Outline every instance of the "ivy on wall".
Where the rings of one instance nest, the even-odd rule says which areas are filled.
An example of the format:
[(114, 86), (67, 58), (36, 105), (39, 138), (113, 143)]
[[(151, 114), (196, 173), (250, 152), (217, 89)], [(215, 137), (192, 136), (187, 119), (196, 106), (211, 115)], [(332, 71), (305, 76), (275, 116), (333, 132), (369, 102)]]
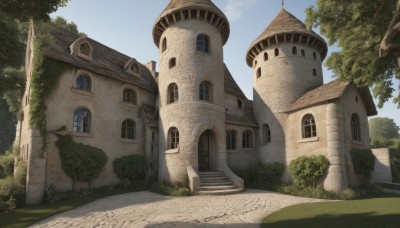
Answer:
[[(46, 109), (47, 111), (46, 101), (58, 86), (61, 75), (67, 71), (72, 69), (72, 67), (65, 63), (44, 57), (43, 53), (46, 49), (51, 48), (54, 44), (54, 39), (49, 31), (49, 26), (44, 23), (34, 23), (35, 33), (35, 37), (33, 43), (33, 62), (31, 76), (31, 92), (30, 96), (29, 123), (31, 127), (35, 127), (39, 131), (43, 144), (43, 150), (45, 149), (47, 136), (46, 123)], [(39, 157), (43, 156), (43, 153), (39, 153)]]
[(72, 188), (74, 189), (76, 180), (77, 181), (87, 182), (89, 189), (91, 183), (100, 173), (104, 168), (107, 163), (108, 159), (106, 153), (102, 150), (98, 148), (83, 144), (74, 142), (73, 138), (69, 135), (64, 136), (57, 134), (58, 138), (56, 145), (59, 150), (59, 154), (61, 158), (61, 164), (64, 171), (73, 181)]

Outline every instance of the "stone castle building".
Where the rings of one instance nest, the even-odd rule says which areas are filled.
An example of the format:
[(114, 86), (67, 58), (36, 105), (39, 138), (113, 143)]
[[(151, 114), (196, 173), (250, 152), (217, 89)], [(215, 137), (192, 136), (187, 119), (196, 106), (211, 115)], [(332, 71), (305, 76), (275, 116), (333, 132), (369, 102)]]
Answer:
[[(120, 53), (89, 38), (52, 26), (49, 30), (54, 39), (54, 45), (44, 51), (43, 57), (68, 64), (71, 68), (60, 76), (57, 89), (46, 101), (47, 131), (51, 132), (65, 125), (75, 141), (103, 149), (109, 158), (106, 168), (94, 182), (93, 187), (119, 183), (118, 179), (112, 168), (112, 162), (119, 157), (132, 154), (141, 154), (147, 158), (150, 173), (160, 181), (173, 182), (185, 182), (188, 177), (192, 191), (205, 194), (233, 193), (243, 190), (243, 180), (233, 173), (232, 168), (246, 168), (258, 162), (267, 163), (279, 162), (288, 165), (290, 161), (301, 155), (325, 155), (331, 164), (323, 184), (326, 189), (339, 191), (357, 183), (349, 153), (352, 148), (369, 148), (368, 116), (377, 114), (369, 89), (357, 88), (352, 82), (334, 81), (323, 85), (322, 62), (327, 54), (327, 45), (324, 40), (283, 8), (261, 35), (250, 46), (246, 55), (247, 65), (253, 69), (254, 101), (248, 100), (235, 81), (224, 62), (223, 47), (228, 39), (230, 31), (228, 19), (210, 0), (171, 0), (165, 9), (156, 20), (153, 29), (154, 44), (159, 48), (159, 72), (156, 72), (156, 63), (152, 61), (144, 65), (133, 58)], [(71, 189), (71, 180), (62, 170), (56, 142), (58, 138), (49, 132), (45, 150), (41, 152), (43, 144), (37, 130), (29, 126), (30, 75), (34, 58), (33, 41), (37, 32), (33, 26), (30, 31), (26, 61), (27, 83), (23, 108), (26, 117), (18, 124), (17, 143), (21, 149), (21, 154), (28, 162), (27, 203), (36, 203), (40, 201), (46, 188), (53, 183), (59, 191)], [(287, 170), (283, 179), (291, 180)]]

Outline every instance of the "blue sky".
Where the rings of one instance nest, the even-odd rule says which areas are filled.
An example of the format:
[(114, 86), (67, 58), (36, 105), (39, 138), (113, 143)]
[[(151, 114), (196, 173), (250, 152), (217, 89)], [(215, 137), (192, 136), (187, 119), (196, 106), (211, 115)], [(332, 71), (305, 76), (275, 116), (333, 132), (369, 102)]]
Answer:
[[(170, 0), (113, 0), (86, 0), (82, 1), (70, 0), (67, 7), (59, 8), (51, 17), (61, 16), (76, 23), (80, 31), (85, 33), (90, 37), (118, 51), (135, 58), (144, 64), (152, 60), (158, 62), (158, 52), (152, 38), (152, 31), (153, 23)], [(257, 38), (277, 14), (281, 8), (281, 0), (214, 0), (213, 2), (225, 13), (230, 21), (231, 31), (230, 37), (224, 48), (224, 59), (233, 76), (248, 98), (252, 100), (252, 73), (245, 60), (246, 50), (255, 38)], [(285, 0), (285, 9), (301, 20), (305, 19), (305, 9), (309, 6), (315, 4), (316, 0)], [(379, 116), (393, 118), (400, 127), (400, 110), (390, 101), (385, 104), (384, 108), (378, 110)], [(333, 73), (324, 68), (324, 83), (333, 80)], [(338, 50), (334, 47), (329, 47), (330, 52)]]

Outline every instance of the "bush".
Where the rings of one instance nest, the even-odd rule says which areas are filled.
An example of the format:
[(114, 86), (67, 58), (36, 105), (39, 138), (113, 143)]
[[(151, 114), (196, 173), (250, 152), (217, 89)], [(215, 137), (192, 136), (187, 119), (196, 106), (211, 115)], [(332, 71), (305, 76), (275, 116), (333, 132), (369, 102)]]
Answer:
[(392, 179), (393, 182), (397, 182), (400, 183), (400, 149), (390, 149), (390, 159), (391, 163)]
[(307, 156), (301, 156), (294, 160), (290, 161), (289, 169), (294, 181), (294, 183), (303, 187), (311, 187), (315, 188), (319, 180), (326, 172), (329, 166), (329, 160), (322, 155), (314, 155), (309, 157)]
[(361, 176), (363, 184), (367, 184), (372, 176), (372, 172), (374, 171), (375, 160), (375, 156), (373, 154), (371, 149), (353, 149), (350, 154), (351, 154), (354, 171), (357, 174)]
[(20, 160), (19, 162), (18, 160), (18, 164), (14, 178), (15, 181), (20, 184), (25, 185), (26, 183), (27, 167), (27, 163), (24, 161)]
[(72, 178), (73, 184), (72, 188), (74, 189), (75, 185), (75, 181), (82, 181), (87, 183), (90, 190), (90, 183), (98, 176), (105, 166), (108, 160), (106, 153), (102, 150), (94, 147), (74, 142), (72, 136), (62, 136), (58, 135), (59, 139), (56, 143), (60, 153), (62, 167), (66, 174)]
[(258, 164), (246, 169), (234, 169), (234, 173), (243, 179), (244, 179), (246, 187), (251, 187), (264, 189), (271, 190), (275, 190), (276, 186), (280, 184), (280, 179), (282, 178), (285, 168), (285, 166), (281, 163), (274, 163), (265, 165), (259, 162)]
[(352, 189), (346, 189), (342, 191), (337, 193), (324, 190), (324, 188), (320, 186), (315, 187), (317, 188), (299, 186), (294, 184), (295, 185), (290, 185), (282, 186), (279, 190), (280, 193), (296, 196), (312, 198), (322, 199), (343, 200), (347, 200), (354, 199), (358, 196), (357, 195)]
[(150, 191), (156, 193), (164, 195), (173, 196), (189, 196), (191, 195), (191, 191), (188, 186), (183, 185), (185, 184), (180, 184), (176, 185), (168, 184), (164, 183), (164, 184), (159, 183), (155, 183), (150, 187)]
[(146, 160), (143, 156), (139, 155), (128, 155), (130, 156), (125, 156), (117, 159), (113, 161), (113, 165), (114, 171), (120, 179), (122, 182), (124, 187), (130, 186), (128, 185), (134, 186), (140, 183), (141, 184), (143, 183), (146, 177), (147, 171), (147, 164)]
[(24, 205), (25, 199), (25, 186), (18, 183), (11, 178), (10, 177), (5, 180), (3, 180), (1, 185), (0, 188), (0, 201), (6, 202), (9, 204), (13, 204), (17, 207), (20, 207)]
[(13, 176), (14, 170), (14, 156), (11, 154), (6, 155), (0, 156), (0, 165), (2, 168), (2, 172), (5, 174), (2, 176), (9, 177)]

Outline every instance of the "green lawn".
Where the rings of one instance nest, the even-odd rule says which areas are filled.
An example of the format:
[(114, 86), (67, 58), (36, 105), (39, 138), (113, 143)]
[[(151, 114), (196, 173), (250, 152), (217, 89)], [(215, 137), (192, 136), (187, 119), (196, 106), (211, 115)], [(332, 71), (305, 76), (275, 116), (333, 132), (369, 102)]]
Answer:
[(0, 213), (0, 227), (25, 227), (43, 219), (59, 213), (67, 211), (88, 203), (98, 199), (113, 195), (131, 192), (127, 190), (115, 190), (111, 191), (94, 193), (85, 197), (77, 198), (70, 200), (62, 201), (52, 204), (46, 204), (42, 205), (25, 207), (23, 208), (10, 210), (8, 213)]
[(330, 202), (303, 204), (288, 207), (278, 211), (264, 218), (262, 223), (262, 227), (333, 227), (353, 227), (351, 228), (360, 227), (366, 228), (367, 227), (400, 227), (400, 196), (385, 194), (375, 198), (370, 198), (346, 201)]

